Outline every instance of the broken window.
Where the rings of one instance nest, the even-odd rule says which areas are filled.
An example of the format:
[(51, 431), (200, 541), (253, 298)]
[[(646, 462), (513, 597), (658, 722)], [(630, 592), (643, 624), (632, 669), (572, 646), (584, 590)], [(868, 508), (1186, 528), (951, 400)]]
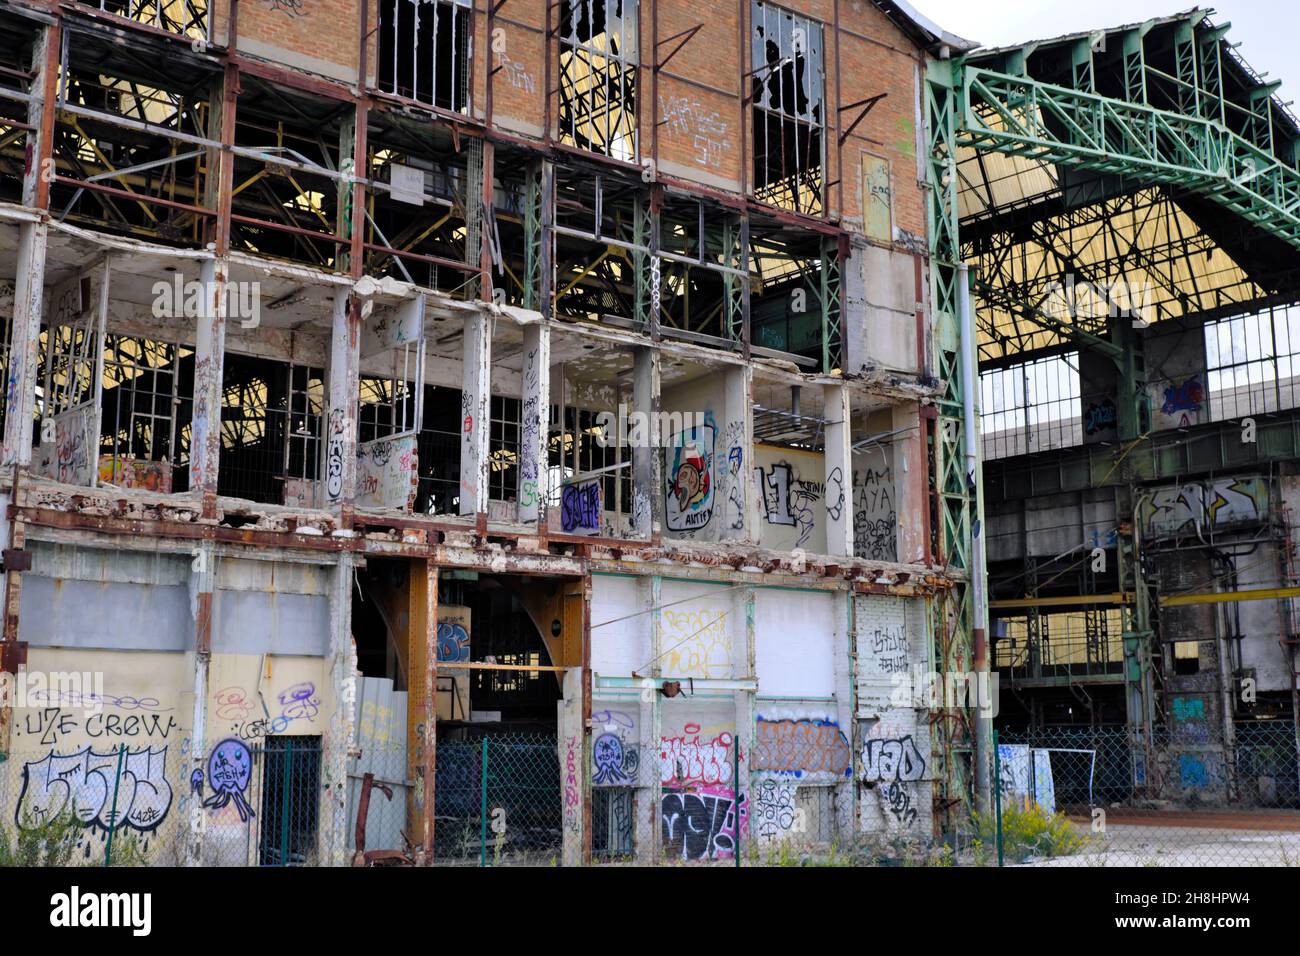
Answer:
[(473, 12), (470, 0), (382, 0), (380, 8), (378, 83), (381, 91), (451, 112), (464, 112), (468, 109), (470, 38)]
[(92, 0), (91, 4), (108, 13), (114, 14), (163, 31), (187, 36), (193, 39), (207, 39), (208, 16), (208, 0), (98, 0), (97, 4)]
[(1018, 364), (1007, 368), (985, 370), (980, 373), (981, 392), (980, 425), (983, 458), (987, 460), (1076, 445), (1083, 441), (1081, 390), (1077, 351), (1066, 354)]
[(219, 493), (224, 496), (275, 504), (285, 503), (290, 481), (300, 489), (317, 479), (324, 389), (324, 373), (322, 369), (227, 353), (223, 365), (223, 394), (221, 414), (221, 444), (219, 464)]
[[(1239, 316), (1208, 323), (1204, 327), (1210, 420), (1217, 421), (1300, 406), (1300, 306), (1274, 308), (1254, 315)], [(1152, 388), (1152, 404), (1170, 420), (1182, 425), (1200, 423), (1206, 396), (1199, 374), (1186, 374), (1158, 383), (1163, 389)]]
[(193, 349), (170, 343), (115, 334), (106, 335), (103, 369), (99, 458), (99, 482), (169, 493), (187, 490), (195, 359)]
[(632, 508), (632, 468), (630, 452), (616, 435), (602, 435), (600, 412), (572, 407), (563, 408), (564, 420), (561, 424), (559, 406), (551, 404), (548, 446), (548, 462), (550, 477), (548, 506), (560, 509), (564, 484), (596, 474), (601, 484), (601, 511), (630, 516)]
[(637, 154), (636, 123), (638, 64), (639, 60), (637, 0), (562, 0), (560, 7), (560, 136), (563, 143), (631, 162)]
[(765, 3), (754, 0), (751, 10), (751, 93), (753, 128), (753, 191), (757, 200), (805, 214), (820, 215), (824, 208), (824, 176), (825, 76), (823, 54), (823, 30), (821, 24)]
[(514, 501), (517, 495), (522, 405), (520, 399), (491, 395), (489, 441), (489, 498), (493, 500)]

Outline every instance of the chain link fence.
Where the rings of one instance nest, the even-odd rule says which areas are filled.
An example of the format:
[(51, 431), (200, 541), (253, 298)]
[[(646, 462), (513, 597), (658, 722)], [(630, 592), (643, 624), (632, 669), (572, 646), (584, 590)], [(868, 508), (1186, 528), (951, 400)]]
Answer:
[(199, 863), (208, 866), (314, 866), (320, 864), (321, 746), (320, 737), (269, 737), (255, 746), (233, 737), (214, 744), (202, 770), (189, 770), (189, 763), (168, 763), (167, 747), (122, 745), (102, 749), (90, 745), (65, 754), (52, 749), (40, 755), (15, 753), (0, 768), (4, 789), (15, 793), (13, 816), (0, 824), (0, 866), (175, 866), (187, 864), (194, 841), (193, 825), (201, 815), (203, 830)]
[(3, 787), (12, 797), (13, 815), (0, 823), (0, 866), (125, 866), (150, 864), (173, 865), (183, 862), (185, 830), (183, 814), (176, 811), (175, 781), (169, 779), (165, 747), (133, 747), (124, 743), (117, 746), (87, 746), (65, 753), (49, 747), (42, 752), (15, 752), (0, 767)]
[(1287, 721), (1242, 722), (1210, 732), (1202, 725), (1190, 732), (1186, 721), (1145, 738), (1124, 728), (1051, 727), (1033, 731), (1005, 731), (999, 735), (995, 768), (996, 804), (992, 818), (980, 818), (972, 862), (1051, 866), (1152, 866), (1193, 867), (1227, 865), (1272, 866), (1300, 865), (1300, 814), (1295, 727)]
[(439, 741), (436, 756), (435, 827), (435, 862), (444, 865), (557, 865), (562, 849), (561, 778), (556, 736), (549, 733), (486, 735), (474, 740)]

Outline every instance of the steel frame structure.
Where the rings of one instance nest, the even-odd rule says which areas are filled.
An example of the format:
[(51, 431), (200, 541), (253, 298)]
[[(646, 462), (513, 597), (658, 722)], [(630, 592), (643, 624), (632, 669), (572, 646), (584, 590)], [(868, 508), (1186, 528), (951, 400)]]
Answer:
[[(1119, 456), (1107, 449), (1054, 453), (1058, 462), (1087, 457), (1074, 482), (1058, 481), (1052, 490), (1145, 479), (1176, 470), (1194, 444), (1183, 439), (1181, 455), (1168, 443), (1151, 443), (1130, 459), (1139, 439), (1137, 404), (1144, 372), (1139, 341), (1127, 322), (1091, 322), (1087, 316), (1052, 317), (1043, 307), (1044, 285), (1064, 271), (1088, 273), (1065, 239), (1072, 229), (1094, 229), (1123, 266), (1136, 261), (1163, 282), (1170, 300), (1180, 302), (1172, 264), (1197, 252), (1171, 229), (1161, 247), (1116, 241), (1111, 224), (1117, 211), (1171, 217), (1174, 200), (1215, 206), (1231, 226), (1300, 250), (1300, 128), (1273, 96), (1277, 84), (1264, 84), (1235, 54), (1202, 9), (1136, 27), (930, 61), (925, 78), (931, 303), (935, 324), (935, 368), (945, 388), (938, 405), (932, 475), (940, 497), (939, 553), (957, 573), (969, 573), (982, 526), (981, 476), (962, 474), (962, 405), (976, 384), (958, 366), (961, 327), (963, 253), (990, 267), (973, 289), (986, 308), (999, 308), (1025, 321), (1029, 337), (1034, 327), (1057, 335), (1056, 349), (1079, 345), (1116, 359), (1120, 376), (1120, 438), (1136, 440)], [(997, 208), (990, 190), (988, 211), (971, 223), (975, 239), (964, 247), (959, 232), (959, 150), (1010, 157), (1011, 164), (1047, 164), (1120, 180), (1128, 187), (1081, 210), (1026, 196), (1019, 207)], [(936, 669), (978, 658), (973, 623), (980, 618), (968, 579), (958, 583), (936, 620)], [(1148, 714), (1152, 706), (1145, 645), (1150, 636), (1142, 608), (1128, 609), (1125, 632), (1126, 658), (1140, 666), (1125, 676)], [(935, 724), (935, 752), (946, 758), (961, 752), (970, 724), (966, 715)], [(1037, 272), (1015, 272), (1009, 265), (1028, 237), (1045, 251)], [(942, 793), (953, 801), (965, 795), (959, 766), (949, 763), (940, 769)], [(1250, 298), (1287, 294), (1260, 282)], [(1197, 429), (1222, 446), (1221, 425)], [(1294, 452), (1291, 422), (1277, 437)], [(1137, 566), (1129, 568), (1135, 591), (1144, 590)], [(1264, 458), (1284, 450), (1264, 441)], [(1224, 446), (1215, 461), (1241, 454)]]

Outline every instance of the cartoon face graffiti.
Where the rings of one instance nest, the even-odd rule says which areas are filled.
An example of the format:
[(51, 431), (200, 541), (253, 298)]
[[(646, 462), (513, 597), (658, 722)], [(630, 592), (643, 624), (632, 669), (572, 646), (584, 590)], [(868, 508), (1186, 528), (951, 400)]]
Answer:
[(228, 738), (215, 746), (210, 756), (208, 766), (208, 782), (214, 793), (202, 805), (212, 809), (220, 809), (233, 802), (239, 813), (241, 821), (246, 822), (254, 813), (245, 796), (251, 779), (252, 767), (252, 756), (246, 744), (238, 739)]
[(596, 738), (593, 748), (594, 783), (611, 785), (632, 783), (638, 762), (635, 750), (626, 748), (623, 741), (617, 734), (605, 733)]
[(712, 516), (713, 499), (711, 478), (714, 450), (714, 429), (710, 426), (701, 426), (682, 433), (675, 438), (669, 451), (667, 521), (670, 528), (677, 530), (692, 530), (704, 527)]

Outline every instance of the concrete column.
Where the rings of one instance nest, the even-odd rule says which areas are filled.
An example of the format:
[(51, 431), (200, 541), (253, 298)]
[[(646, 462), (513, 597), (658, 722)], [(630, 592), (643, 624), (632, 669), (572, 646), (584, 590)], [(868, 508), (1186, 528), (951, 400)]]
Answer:
[(491, 349), (491, 328), (488, 315), (475, 312), (464, 319), (460, 486), (459, 515), (486, 514), (488, 499), (488, 471)]
[(825, 427), (824, 436), (825, 452), (824, 457), (827, 555), (852, 556), (854, 552), (854, 538), (852, 493), (851, 408), (849, 389), (843, 385), (825, 385), (823, 389)]
[(582, 866), (585, 840), (584, 825), (584, 796), (586, 768), (584, 759), (586, 730), (583, 725), (583, 668), (577, 667), (566, 670), (563, 677), (563, 699), (557, 704), (558, 716), (558, 750), (562, 817), (563, 823), (561, 862), (563, 866)]
[[(193, 613), (195, 617), (195, 636), (192, 728), (190, 736), (190, 765), (186, 780), (202, 777), (206, 774), (207, 743), (206, 736), (207, 701), (209, 694), (209, 680), (216, 557), (213, 542), (203, 541), (194, 553), (191, 581)], [(189, 838), (186, 843), (185, 866), (203, 866), (203, 843), (206, 821), (201, 794), (197, 794), (187, 785), (189, 805)]]
[[(662, 828), (662, 773), (659, 760), (662, 732), (662, 697), (653, 687), (643, 688), (642, 699), (646, 696), (643, 690), (649, 690), (649, 701), (643, 703), (643, 712), (649, 711), (649, 725), (642, 730), (642, 752), (646, 758), (641, 763), (649, 767), (648, 813), (649, 831), (643, 854), (639, 847), (638, 862), (656, 864), (663, 860)], [(651, 668), (649, 677), (656, 678), (662, 677), (662, 614), (657, 609), (662, 601), (662, 578), (653, 575), (639, 589), (639, 596), (643, 595), (644, 606), (649, 612)]]
[(759, 535), (757, 491), (753, 483), (753, 429), (752, 374), (750, 366), (727, 366), (724, 373), (724, 386), (722, 431), (715, 446), (715, 474), (718, 479), (717, 500), (723, 520), (719, 528), (718, 539), (757, 542)]
[(350, 525), (356, 485), (357, 407), (359, 388), (359, 345), (361, 318), (360, 301), (341, 292), (334, 300), (328, 389), (328, 416), (323, 489), (327, 507), (338, 510), (345, 515), (344, 527)]
[(547, 435), (549, 424), (550, 388), (549, 382), (550, 326), (540, 321), (524, 328), (524, 349), (522, 375), (522, 410), (518, 510), (518, 521), (545, 524), (546, 514), (548, 463)]
[(200, 277), (204, 295), (204, 314), (198, 318), (196, 337), (196, 356), (189, 480), (191, 490), (202, 494), (205, 517), (215, 516), (220, 451), (222, 391), (227, 298), (225, 292), (228, 276), (228, 261), (222, 257), (201, 262)]
[[(754, 794), (752, 774), (752, 752), (756, 736), (756, 692), (747, 690), (736, 690), (734, 694), (735, 716), (735, 739), (733, 745), (740, 749), (736, 764), (737, 774), (733, 784), (735, 823), (734, 831), (738, 836), (738, 851), (743, 858), (749, 854), (754, 833), (752, 825), (742, 833), (740, 825), (740, 806), (746, 800), (750, 809), (754, 809)], [(755, 588), (747, 587), (736, 593), (735, 601), (744, 610), (746, 666), (743, 676), (755, 676), (756, 669)]]
[(338, 696), (338, 705), (330, 721), (328, 747), (323, 756), (321, 818), (319, 853), (322, 866), (342, 866), (347, 864), (348, 794), (348, 770), (356, 732), (357, 661), (351, 626), (351, 602), (356, 558), (349, 552), (341, 552), (334, 572), (330, 595), (331, 682)]
[(10, 342), (10, 363), (6, 400), (6, 416), (3, 445), (3, 462), (6, 466), (17, 465), (26, 467), (31, 464), (35, 393), (40, 372), (38, 353), (48, 226), (42, 222), (21, 224), (16, 267), (14, 300)]
[[(3, 465), (28, 467), (31, 462), (35, 391), (39, 375), (38, 354), (48, 228), (44, 221), (20, 224), (10, 345), (9, 377), (6, 386), (6, 419), (3, 440)], [(22, 191), (23, 205), (41, 210), (48, 210), (50, 181), (55, 170), (52, 157), (53, 128), (55, 120), (54, 105), (61, 41), (61, 29), (57, 24), (44, 28), (33, 50), (27, 121), (32, 128), (26, 137), (27, 162)]]
[(633, 536), (640, 538), (656, 537), (661, 533), (664, 502), (664, 491), (661, 478), (663, 437), (659, 433), (659, 414), (661, 410), (660, 355), (654, 348), (640, 347), (634, 351), (633, 399), (634, 411), (648, 415), (648, 440), (632, 448), (633, 488), (632, 515)]

